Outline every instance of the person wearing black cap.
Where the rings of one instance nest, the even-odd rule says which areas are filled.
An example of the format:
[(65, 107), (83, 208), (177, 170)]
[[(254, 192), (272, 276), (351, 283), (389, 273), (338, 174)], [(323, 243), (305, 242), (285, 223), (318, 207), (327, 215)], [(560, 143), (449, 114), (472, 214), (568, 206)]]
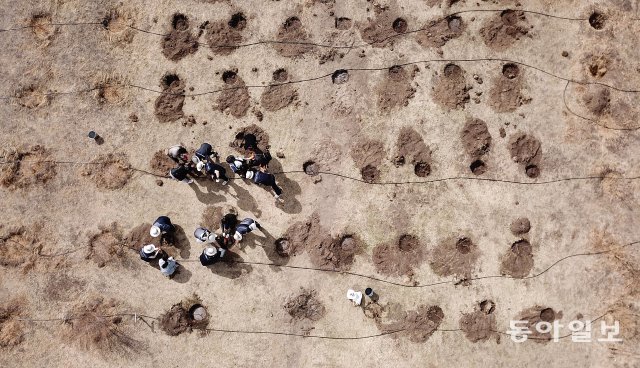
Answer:
[(236, 226), (238, 222), (237, 215), (234, 213), (226, 213), (221, 219), (221, 231), (223, 235), (230, 235), (234, 231)]
[(203, 171), (204, 169), (205, 174), (209, 176), (218, 183), (222, 180), (222, 185), (226, 185), (229, 179), (226, 175), (226, 171), (225, 168), (218, 164), (211, 161), (207, 161), (206, 164), (202, 161), (197, 164), (197, 171)]

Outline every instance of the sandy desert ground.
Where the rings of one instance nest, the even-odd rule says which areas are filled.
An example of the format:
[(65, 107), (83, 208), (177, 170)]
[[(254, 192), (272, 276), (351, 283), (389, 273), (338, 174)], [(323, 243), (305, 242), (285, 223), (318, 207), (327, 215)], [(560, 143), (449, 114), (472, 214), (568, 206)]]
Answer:
[[(438, 367), (537, 366), (640, 367), (640, 228), (638, 223), (640, 183), (639, 52), (640, 16), (636, 0), (445, 0), (151, 1), (4, 0), (0, 2), (1, 128), (0, 203), (0, 366), (7, 367), (247, 367)], [(275, 203), (272, 193), (236, 176), (226, 187), (203, 178), (188, 186), (165, 177), (172, 164), (162, 152), (178, 142), (192, 149), (207, 141), (224, 157), (239, 153), (236, 136), (253, 131), (275, 157), (269, 167), (284, 190), (283, 203)], [(263, 224), (232, 249), (225, 262), (204, 268), (197, 261), (203, 248), (191, 235), (198, 225), (214, 227), (228, 209)], [(181, 262), (180, 272), (171, 280), (138, 258), (137, 250), (154, 241)], [(561, 339), (535, 331), (525, 343), (514, 343), (507, 332), (511, 320), (559, 322)], [(151, 221), (167, 214), (178, 227), (176, 236), (159, 241), (148, 236)], [(566, 326), (573, 320), (592, 321), (592, 342), (574, 343)], [(346, 298), (347, 289), (373, 288), (379, 297), (354, 307)], [(619, 342), (600, 342), (602, 322), (620, 324)], [(187, 312), (194, 304), (206, 307), (207, 317), (197, 322)], [(92, 129), (104, 139), (99, 145), (86, 137)]]

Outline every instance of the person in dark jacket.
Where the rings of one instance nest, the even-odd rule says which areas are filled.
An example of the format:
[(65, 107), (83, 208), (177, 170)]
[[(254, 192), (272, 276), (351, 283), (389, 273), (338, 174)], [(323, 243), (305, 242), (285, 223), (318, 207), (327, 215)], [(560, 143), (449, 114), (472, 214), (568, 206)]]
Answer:
[(244, 178), (249, 167), (247, 161), (242, 157), (236, 157), (232, 155), (228, 155), (230, 156), (227, 156), (226, 161), (229, 165), (231, 169), (234, 173), (239, 175)]
[(221, 260), (224, 255), (224, 249), (221, 250), (215, 247), (208, 247), (204, 249), (199, 258), (202, 265), (207, 266), (214, 264)]
[(250, 133), (243, 135), (243, 145), (242, 145), (245, 150), (258, 150), (257, 142), (257, 138), (254, 134)]
[(257, 229), (261, 229), (261, 225), (253, 219), (249, 218), (245, 218), (236, 226), (236, 230), (234, 235), (234, 239), (238, 242), (242, 241), (243, 236)]
[(257, 151), (252, 151), (248, 159), (249, 163), (249, 166), (254, 167), (256, 166), (262, 168), (266, 169), (269, 163), (273, 158), (268, 150), (264, 151), (256, 150)]
[(189, 168), (183, 165), (179, 165), (178, 167), (171, 170), (169, 174), (171, 178), (177, 181), (178, 181), (189, 184), (193, 183), (193, 179), (190, 179), (188, 176), (189, 172)]
[(208, 143), (203, 143), (198, 150), (195, 151), (192, 160), (194, 164), (198, 164), (200, 162), (206, 162), (210, 161), (217, 156), (217, 152), (213, 151), (213, 147)]
[(140, 252), (139, 253), (141, 259), (146, 262), (150, 262), (160, 258), (166, 253), (159, 248), (152, 244), (148, 244), (141, 248)]
[(174, 232), (175, 228), (171, 222), (170, 218), (166, 216), (159, 216), (155, 221), (152, 226), (150, 230), (150, 235), (153, 237), (158, 237), (158, 236)]
[(247, 172), (245, 177), (248, 179), (253, 181), (254, 183), (266, 186), (270, 186), (274, 191), (274, 195), (276, 199), (279, 199), (282, 193), (282, 189), (277, 185), (274, 175), (262, 170), (249, 169)]
[(222, 179), (222, 185), (226, 185), (229, 179), (226, 175), (226, 170), (220, 165), (216, 163), (209, 161), (205, 163), (201, 161), (197, 165), (198, 171), (204, 171), (206, 175), (210, 176), (211, 178), (217, 182), (220, 182)]

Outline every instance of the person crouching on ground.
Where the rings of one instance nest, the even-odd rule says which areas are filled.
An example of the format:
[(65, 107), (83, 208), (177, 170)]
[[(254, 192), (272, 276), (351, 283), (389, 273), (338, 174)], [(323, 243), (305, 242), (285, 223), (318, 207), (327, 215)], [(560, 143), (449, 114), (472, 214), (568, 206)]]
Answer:
[(196, 165), (201, 162), (206, 163), (219, 155), (213, 150), (212, 146), (208, 143), (203, 143), (198, 150), (195, 151), (192, 157), (192, 161)]
[(274, 195), (276, 199), (279, 199), (282, 193), (282, 189), (277, 185), (274, 175), (267, 172), (262, 168), (258, 170), (254, 169), (248, 170), (245, 177), (248, 179), (253, 181), (254, 183), (266, 186), (270, 186), (274, 191)]
[(224, 254), (224, 250), (221, 250), (215, 247), (208, 247), (204, 249), (199, 258), (202, 265), (207, 266), (214, 264), (221, 260)]
[(170, 234), (174, 232), (175, 228), (171, 222), (170, 218), (166, 216), (159, 216), (155, 221), (152, 226), (150, 230), (150, 235), (155, 238), (161, 235)]
[(159, 265), (161, 273), (167, 277), (171, 278), (175, 273), (176, 272), (179, 265), (176, 260), (172, 257), (168, 257), (165, 253), (160, 259), (159, 261)]
[(183, 165), (179, 165), (178, 167), (173, 169), (169, 172), (169, 176), (173, 179), (177, 181), (189, 184), (193, 183), (193, 179), (188, 178), (189, 170), (187, 167)]
[(227, 156), (226, 161), (229, 165), (232, 171), (236, 174), (244, 178), (248, 169), (249, 169), (248, 163), (246, 161), (243, 157), (236, 157), (232, 155), (228, 155), (230, 156)]
[(198, 227), (194, 232), (194, 238), (195, 236), (197, 242), (210, 244), (214, 242), (215, 242), (216, 235), (208, 229), (207, 229), (203, 227)]
[(236, 226), (236, 230), (234, 234), (234, 239), (238, 242), (242, 241), (243, 236), (257, 229), (261, 229), (261, 225), (253, 219), (249, 218), (245, 218)]
[(142, 247), (139, 253), (141, 259), (146, 262), (150, 262), (160, 258), (165, 254), (161, 249), (157, 247), (153, 244), (149, 244)]
[(222, 185), (226, 185), (229, 179), (226, 175), (226, 170), (220, 165), (216, 163), (209, 161), (205, 163), (201, 161), (197, 165), (197, 170), (201, 172), (204, 170), (204, 173), (210, 177), (217, 182), (220, 182), (222, 179)]
[(190, 160), (187, 149), (184, 146), (180, 145), (175, 145), (167, 149), (166, 153), (172, 160), (178, 164), (187, 164), (191, 161)]

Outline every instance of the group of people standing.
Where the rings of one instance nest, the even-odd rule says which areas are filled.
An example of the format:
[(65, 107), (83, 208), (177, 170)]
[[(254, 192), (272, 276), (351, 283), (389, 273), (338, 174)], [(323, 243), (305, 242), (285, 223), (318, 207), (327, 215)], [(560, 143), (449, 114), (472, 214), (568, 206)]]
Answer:
[[(189, 184), (193, 183), (192, 177), (206, 176), (225, 186), (229, 180), (226, 173), (226, 169), (219, 162), (219, 155), (209, 143), (204, 143), (190, 157), (187, 149), (181, 145), (172, 146), (167, 150), (167, 154), (178, 166), (170, 170), (169, 175), (172, 179)], [(282, 189), (278, 186), (274, 175), (268, 172), (268, 165), (272, 158), (268, 150), (260, 150), (257, 145), (257, 138), (252, 134), (244, 134), (242, 147), (249, 153), (248, 157), (235, 156), (231, 155), (227, 156), (225, 160), (232, 172), (257, 184), (272, 188), (276, 200), (281, 200)]]
[[(224, 258), (227, 250), (237, 242), (241, 242), (244, 236), (257, 229), (261, 229), (261, 225), (253, 219), (249, 218), (238, 221), (237, 215), (233, 213), (228, 213), (222, 217), (220, 224), (220, 233), (218, 234), (204, 227), (199, 227), (195, 229), (194, 236), (197, 242), (206, 244), (199, 258), (202, 265), (207, 266), (214, 264)], [(178, 269), (179, 263), (172, 257), (159, 247), (153, 244), (147, 244), (142, 247), (139, 253), (140, 257), (143, 261), (151, 263), (157, 261), (162, 274), (168, 277), (172, 277)], [(154, 238), (173, 235), (176, 230), (169, 217), (165, 216), (160, 216), (154, 222), (149, 231), (150, 235)]]

